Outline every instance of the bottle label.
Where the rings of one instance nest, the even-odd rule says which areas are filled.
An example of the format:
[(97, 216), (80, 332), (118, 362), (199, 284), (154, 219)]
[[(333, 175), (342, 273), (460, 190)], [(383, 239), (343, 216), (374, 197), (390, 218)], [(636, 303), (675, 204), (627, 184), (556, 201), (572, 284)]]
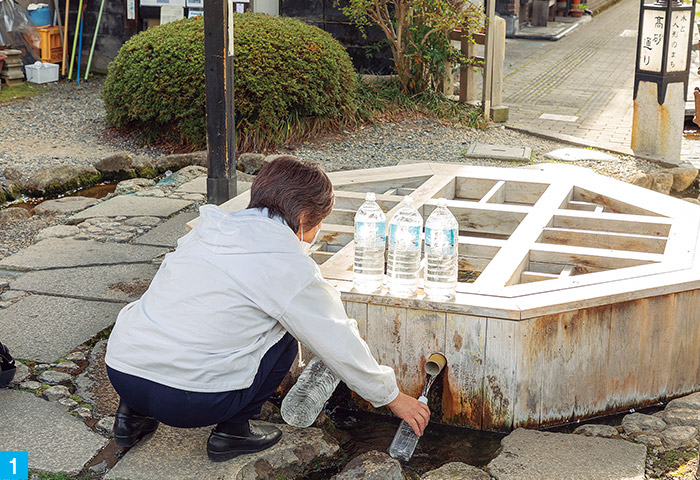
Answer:
[(396, 224), (390, 224), (389, 240), (392, 245), (398, 245), (398, 248), (420, 248), (420, 238), (421, 226), (411, 226), (398, 228)]
[(426, 250), (434, 246), (438, 246), (442, 245), (442, 256), (453, 256), (456, 250), (456, 231), (453, 229), (437, 229), (425, 228), (425, 238)]
[(376, 248), (377, 247), (381, 247), (385, 244), (386, 234), (386, 225), (384, 221), (378, 222), (365, 222), (359, 221), (355, 223), (355, 237), (357, 242), (361, 242), (365, 245)]

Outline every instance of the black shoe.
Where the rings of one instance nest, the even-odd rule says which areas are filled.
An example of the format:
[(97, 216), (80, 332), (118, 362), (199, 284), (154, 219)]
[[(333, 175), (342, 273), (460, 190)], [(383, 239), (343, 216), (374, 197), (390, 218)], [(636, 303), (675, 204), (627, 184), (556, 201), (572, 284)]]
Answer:
[(243, 454), (258, 452), (266, 449), (274, 445), (281, 439), (282, 433), (278, 428), (270, 425), (250, 425), (250, 433), (246, 436), (233, 435), (217, 431), (215, 427), (212, 431), (207, 442), (207, 453), (210, 460), (216, 462), (225, 461), (236, 457)]
[(116, 445), (122, 447), (132, 447), (141, 438), (155, 431), (160, 423), (154, 419), (138, 414), (121, 403), (116, 414), (113, 430)]

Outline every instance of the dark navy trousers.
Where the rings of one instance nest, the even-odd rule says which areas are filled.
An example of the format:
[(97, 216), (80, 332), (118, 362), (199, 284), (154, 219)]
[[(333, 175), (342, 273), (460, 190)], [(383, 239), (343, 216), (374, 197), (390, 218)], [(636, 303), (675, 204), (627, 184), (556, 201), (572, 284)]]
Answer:
[(252, 385), (245, 389), (227, 392), (207, 393), (186, 391), (174, 388), (115, 370), (107, 365), (107, 370), (110, 381), (124, 404), (142, 415), (150, 416), (167, 425), (184, 428), (200, 427), (218, 424), (241, 424), (246, 422), (253, 416), (260, 413), (261, 407), (277, 389), (288, 372), (297, 354), (298, 347), (297, 341), (287, 332), (282, 339), (270, 348), (263, 357)]

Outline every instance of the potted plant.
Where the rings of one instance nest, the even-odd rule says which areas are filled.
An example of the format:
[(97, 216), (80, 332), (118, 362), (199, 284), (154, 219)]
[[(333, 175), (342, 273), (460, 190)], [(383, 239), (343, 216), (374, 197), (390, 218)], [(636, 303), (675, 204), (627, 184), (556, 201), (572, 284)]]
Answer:
[(580, 0), (572, 0), (571, 5), (570, 15), (575, 18), (578, 18), (582, 16), (584, 12), (583, 13), (583, 8), (581, 7)]

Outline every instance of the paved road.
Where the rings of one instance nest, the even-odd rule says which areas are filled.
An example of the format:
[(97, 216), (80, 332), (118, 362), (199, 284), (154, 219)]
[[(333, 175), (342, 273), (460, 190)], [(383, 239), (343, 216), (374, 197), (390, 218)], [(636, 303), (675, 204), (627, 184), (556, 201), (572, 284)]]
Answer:
[[(510, 110), (509, 126), (539, 134), (623, 153), (631, 153), (630, 145), (633, 107), (632, 102), (639, 5), (638, 0), (623, 0), (555, 42), (508, 39), (506, 43), (505, 77), (503, 97)], [(683, 160), (694, 161), (700, 160), (700, 141), (683, 141)], [(542, 118), (542, 115), (555, 115), (561, 118)], [(695, 87), (692, 76), (690, 88)], [(693, 52), (694, 62), (697, 55)], [(697, 66), (690, 69), (696, 71)]]

